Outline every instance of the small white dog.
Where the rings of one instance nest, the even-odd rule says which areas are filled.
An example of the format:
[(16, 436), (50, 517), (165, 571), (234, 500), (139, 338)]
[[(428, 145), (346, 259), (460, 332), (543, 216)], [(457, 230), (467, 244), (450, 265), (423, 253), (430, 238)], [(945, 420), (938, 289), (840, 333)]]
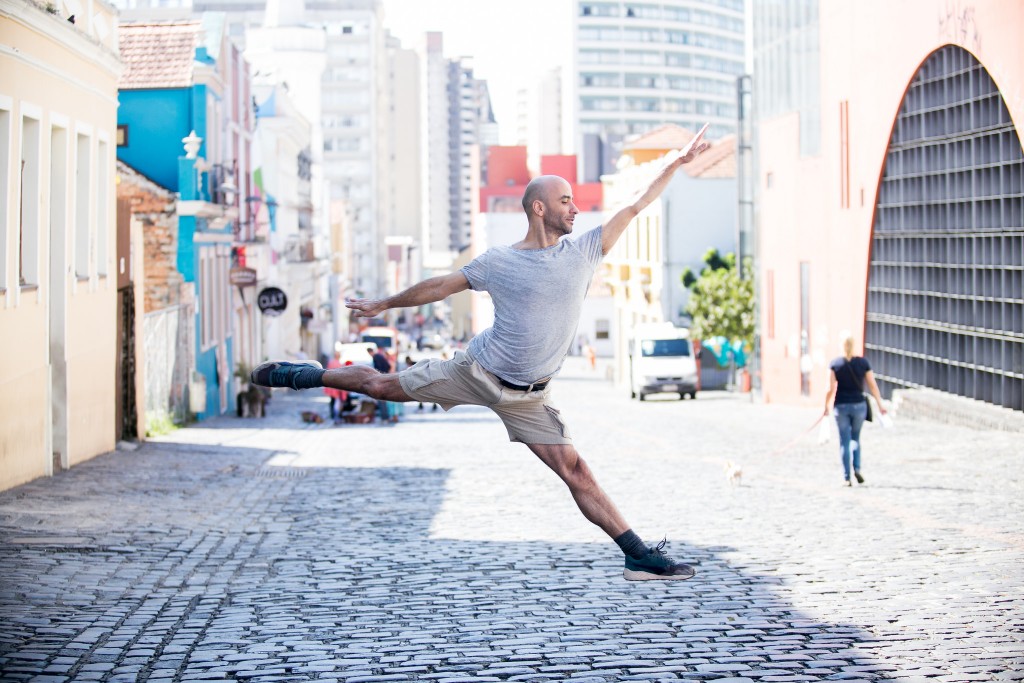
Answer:
[(741, 467), (731, 461), (726, 461), (724, 467), (726, 478), (729, 483), (732, 487), (740, 486), (743, 472)]

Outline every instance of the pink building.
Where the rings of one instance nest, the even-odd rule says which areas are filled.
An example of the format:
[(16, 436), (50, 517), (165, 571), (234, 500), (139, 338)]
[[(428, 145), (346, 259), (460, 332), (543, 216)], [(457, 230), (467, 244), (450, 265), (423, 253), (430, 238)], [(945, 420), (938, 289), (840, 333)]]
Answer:
[[(487, 184), (480, 188), (480, 211), (484, 213), (495, 212), (523, 212), (521, 202), (526, 186), (532, 178), (527, 166), (527, 148), (523, 146), (493, 146), (488, 149)], [(602, 183), (576, 183), (576, 155), (543, 155), (541, 159), (540, 175), (558, 175), (571, 183), (575, 203), (581, 212), (601, 211), (602, 207)]]
[(887, 395), (898, 389), (930, 388), (1020, 410), (1024, 409), (1024, 220), (1024, 163), (1017, 123), (1024, 121), (1024, 5), (1018, 0), (954, 3), (943, 0), (865, 0), (853, 3), (791, 1), (755, 7), (755, 93), (758, 115), (756, 172), (761, 365), (760, 380), (765, 400), (822, 405), (829, 379), (828, 362), (839, 354), (840, 331), (852, 331)]

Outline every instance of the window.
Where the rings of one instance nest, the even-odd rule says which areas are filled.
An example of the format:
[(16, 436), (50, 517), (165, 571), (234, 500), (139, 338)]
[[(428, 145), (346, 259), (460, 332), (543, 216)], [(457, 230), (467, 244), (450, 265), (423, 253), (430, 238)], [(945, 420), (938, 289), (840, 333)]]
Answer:
[(595, 319), (595, 340), (607, 340), (610, 336), (610, 321), (607, 319)]
[(640, 342), (641, 348), (641, 353), (643, 357), (684, 356), (690, 356), (691, 354), (689, 341), (685, 339), (661, 339), (655, 340), (645, 339)]
[(618, 87), (621, 83), (621, 79), (619, 74), (600, 73), (585, 73), (580, 76), (582, 86), (599, 87)]
[(213, 251), (210, 247), (202, 247), (200, 251), (200, 331), (201, 347), (205, 349), (212, 345), (215, 340), (214, 321), (214, 306)]
[(90, 137), (79, 132), (76, 136), (76, 148), (75, 227), (74, 231), (75, 257), (75, 274), (80, 279), (85, 279), (89, 277), (90, 226), (90, 166), (91, 162), (90, 147)]
[(626, 50), (623, 56), (623, 64), (646, 64), (651, 65), (660, 63), (660, 53), (653, 51), (634, 51)]
[(631, 88), (659, 88), (662, 77), (652, 74), (625, 74), (625, 86)]
[[(51, 129), (50, 138), (49, 187), (50, 283), (63, 282), (66, 276), (67, 258), (65, 244), (68, 228), (68, 133), (67, 129), (55, 125)], [(56, 239), (60, 242), (55, 244)]]
[(109, 249), (109, 237), (111, 230), (109, 215), (109, 196), (108, 191), (109, 183), (108, 178), (109, 174), (108, 143), (104, 140), (99, 140), (97, 145), (96, 190), (96, 219), (95, 223), (97, 232), (96, 247), (96, 271), (101, 276), (106, 276), (108, 271)]
[(129, 143), (128, 132), (128, 124), (119, 124), (117, 128), (116, 147), (127, 147)]
[(41, 171), (40, 154), (40, 124), (38, 119), (23, 116), (21, 134), (20, 190), (19, 235), (19, 258), (18, 267), (19, 285), (39, 285), (39, 244), (40, 222), (40, 175)]
[[(8, 193), (10, 186), (9, 182), (10, 136), (10, 111), (6, 109), (0, 109), (0, 191)], [(0, 210), (0, 291), (6, 290), (7, 286), (7, 210)], [(10, 195), (5, 193), (3, 203), (6, 207)]]
[(840, 161), (840, 208), (850, 208), (849, 153), (849, 100), (842, 100), (839, 104)]

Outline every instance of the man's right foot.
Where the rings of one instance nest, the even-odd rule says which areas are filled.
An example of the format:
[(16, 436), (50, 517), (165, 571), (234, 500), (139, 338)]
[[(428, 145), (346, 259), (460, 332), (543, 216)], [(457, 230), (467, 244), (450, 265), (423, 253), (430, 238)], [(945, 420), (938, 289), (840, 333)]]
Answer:
[(278, 361), (270, 361), (259, 365), (251, 373), (251, 382), (257, 385), (271, 387), (285, 387), (294, 389), (311, 388), (308, 384), (302, 381), (308, 373), (315, 372), (318, 376), (322, 370), (322, 366), (319, 362), (312, 360), (294, 362)]
[(689, 565), (677, 562), (663, 551), (667, 541), (663, 540), (656, 546), (649, 548), (647, 554), (638, 559), (627, 555), (625, 559), (624, 578), (631, 581), (656, 580), (684, 580), (692, 578), (695, 574), (695, 569)]

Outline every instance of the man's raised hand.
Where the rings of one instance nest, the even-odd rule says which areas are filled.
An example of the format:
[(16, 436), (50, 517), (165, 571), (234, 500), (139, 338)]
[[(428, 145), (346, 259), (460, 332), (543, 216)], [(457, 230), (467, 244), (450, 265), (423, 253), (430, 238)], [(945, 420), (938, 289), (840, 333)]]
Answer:
[(383, 300), (375, 299), (345, 299), (345, 306), (354, 312), (355, 317), (361, 317), (372, 318), (388, 309)]
[(703, 137), (709, 126), (706, 122), (696, 134), (684, 148), (676, 152), (674, 158), (671, 159), (672, 162), (677, 162), (681, 164), (689, 163), (701, 153), (710, 147), (710, 143), (703, 141)]

